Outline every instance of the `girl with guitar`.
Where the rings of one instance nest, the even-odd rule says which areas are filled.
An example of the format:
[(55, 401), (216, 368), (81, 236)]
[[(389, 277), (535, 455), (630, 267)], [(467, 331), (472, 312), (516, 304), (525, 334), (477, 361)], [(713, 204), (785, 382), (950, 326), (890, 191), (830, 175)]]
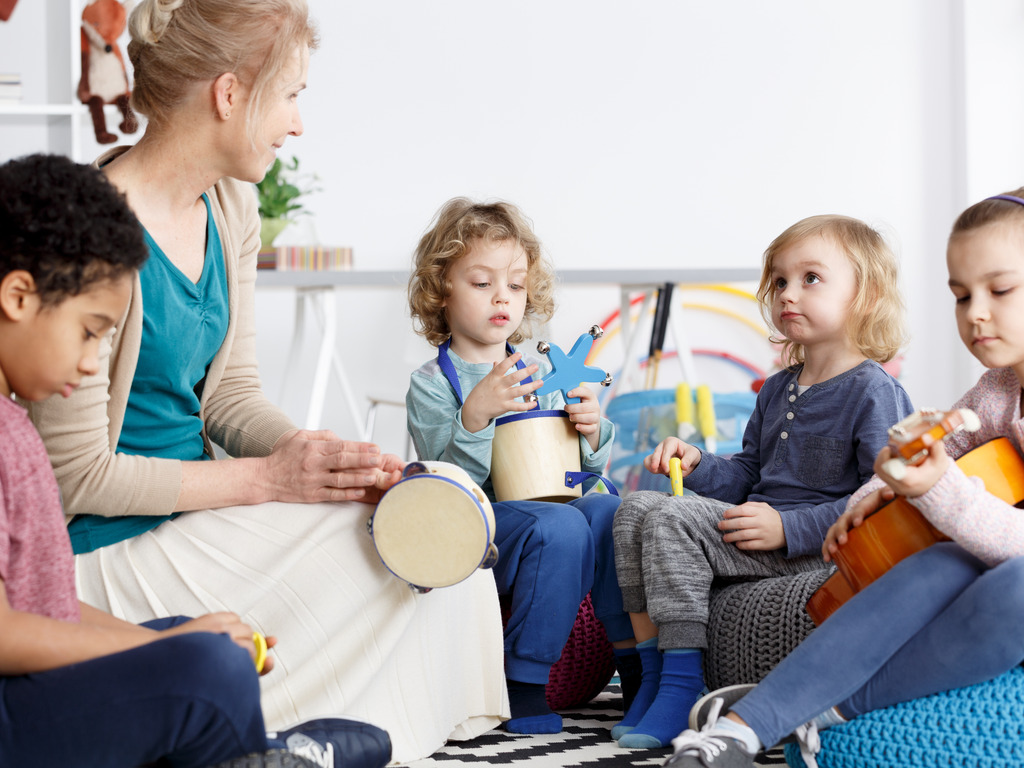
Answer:
[(825, 568), (819, 551), (827, 531), (845, 509), (849, 497), (871, 477), (876, 453), (886, 444), (888, 427), (912, 412), (910, 400), (902, 386), (879, 365), (894, 358), (903, 342), (903, 305), (898, 289), (898, 262), (880, 234), (856, 218), (828, 215), (809, 217), (789, 227), (770, 244), (765, 253), (758, 295), (765, 318), (784, 340), (782, 356), (786, 369), (768, 378), (761, 389), (739, 453), (724, 458), (673, 437), (666, 438), (644, 461), (649, 472), (669, 475), (671, 459), (678, 458), (691, 495), (679, 497), (651, 491), (629, 494), (617, 511), (614, 524), (615, 560), (625, 609), (630, 613), (642, 666), (642, 685), (624, 719), (610, 733), (625, 748), (666, 747), (685, 725), (688, 712), (703, 691), (702, 656), (706, 646), (710, 591), (713, 580), (745, 581), (795, 574)]
[(1008, 437), (1019, 454), (1024, 446), (1024, 196), (1023, 187), (1010, 194), (993, 196), (967, 209), (955, 222), (948, 244), (947, 264), (960, 338), (976, 359), (989, 369), (955, 406), (972, 410), (980, 417), (980, 429), (933, 442), (920, 462), (893, 473), (891, 448), (883, 448), (875, 463), (876, 476), (851, 498), (849, 508), (830, 529), (822, 551), (829, 560), (846, 544), (851, 526), (859, 526), (866, 516), (899, 493), (951, 541), (938, 542), (901, 561), (846, 602), (757, 686), (739, 686), (710, 693), (691, 710), (690, 728), (673, 741), (677, 748), (669, 766), (751, 766), (757, 750), (777, 743), (795, 730), (806, 759), (817, 749), (817, 730), (895, 703), (989, 680), (1011, 669), (1024, 659), (1024, 514), (988, 491), (978, 477), (969, 477), (952, 460), (998, 437)]

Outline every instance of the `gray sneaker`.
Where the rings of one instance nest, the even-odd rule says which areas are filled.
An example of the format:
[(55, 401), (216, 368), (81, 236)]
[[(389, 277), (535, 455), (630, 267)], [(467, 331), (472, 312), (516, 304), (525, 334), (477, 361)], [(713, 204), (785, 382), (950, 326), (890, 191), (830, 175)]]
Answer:
[(694, 704), (689, 713), (688, 728), (697, 731), (702, 730), (707, 720), (712, 703), (717, 698), (722, 699), (721, 711), (728, 712), (734, 704), (755, 688), (755, 684), (738, 684), (721, 688), (708, 693), (702, 697)]
[(708, 710), (706, 722), (700, 731), (689, 729), (684, 731), (671, 742), (676, 752), (664, 763), (667, 768), (753, 768), (755, 755), (747, 752), (742, 743), (725, 732), (716, 728), (719, 713), (722, 708), (721, 699), (715, 699)]
[(274, 749), (264, 752), (251, 754), (221, 762), (209, 768), (318, 768), (317, 764), (287, 750), (281, 749)]
[[(703, 731), (713, 712), (716, 721), (719, 712), (726, 712), (756, 686), (752, 684), (738, 684), (721, 688), (708, 693), (696, 702), (689, 712), (688, 726), (693, 731)], [(821, 747), (817, 726), (812, 721), (796, 727), (793, 732), (781, 739), (778, 744), (798, 743), (807, 768), (816, 768), (815, 757)], [(765, 745), (766, 748), (778, 745)]]

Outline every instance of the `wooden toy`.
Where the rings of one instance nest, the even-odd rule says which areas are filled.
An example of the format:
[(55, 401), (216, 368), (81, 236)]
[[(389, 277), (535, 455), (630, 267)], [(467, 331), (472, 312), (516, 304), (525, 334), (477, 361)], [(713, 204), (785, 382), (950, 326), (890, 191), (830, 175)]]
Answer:
[(491, 479), (496, 501), (528, 500), (567, 501), (581, 496), (581, 486), (568, 487), (566, 483), (566, 472), (579, 472), (581, 468), (580, 439), (566, 412), (561, 410), (535, 410), (505, 416), (496, 420), (492, 449)]
[(579, 337), (567, 355), (556, 345), (543, 341), (538, 342), (537, 347), (538, 352), (548, 356), (552, 369), (544, 378), (544, 384), (534, 394), (543, 395), (560, 390), (567, 403), (578, 403), (580, 398), (569, 398), (568, 392), (585, 382), (599, 382), (604, 386), (610, 386), (612, 382), (612, 375), (596, 367), (586, 365), (585, 361), (589, 353), (594, 340), (601, 337), (603, 333), (600, 326), (594, 325), (589, 331)]

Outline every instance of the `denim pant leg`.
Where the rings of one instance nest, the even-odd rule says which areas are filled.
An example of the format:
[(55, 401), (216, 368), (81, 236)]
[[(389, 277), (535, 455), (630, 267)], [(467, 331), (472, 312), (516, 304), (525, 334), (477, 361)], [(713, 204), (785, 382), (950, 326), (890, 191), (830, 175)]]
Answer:
[(0, 754), (5, 764), (42, 768), (135, 766), (160, 760), (175, 768), (200, 768), (233, 757), (268, 748), (259, 699), (258, 677), (249, 654), (222, 635), (193, 633), (163, 639), (148, 645), (42, 673), (0, 678)]
[(940, 614), (987, 569), (984, 563), (951, 541), (934, 545), (900, 562), (884, 575), (848, 601), (794, 650), (751, 692), (732, 707), (733, 711), (747, 722), (766, 746), (774, 745), (796, 727), (855, 694), (909, 641)]
[(499, 551), (499, 559), (493, 569), (499, 594), (512, 596), (511, 614), (505, 628), (505, 664), (507, 678), (521, 682), (547, 684), (551, 665), (557, 661), (575, 622), (580, 603), (592, 587), (594, 575), (594, 543), (587, 520), (579, 510), (568, 504), (546, 502), (516, 501), (495, 503), (493, 507), (496, 524), (495, 544)]
[(1024, 556), (1003, 562), (982, 573), (956, 598), (952, 604), (910, 640), (854, 695), (838, 705), (841, 712), (849, 718), (904, 701), (987, 681), (1011, 669), (1024, 659)]
[(633, 638), (633, 631), (631, 623), (623, 608), (623, 600), (616, 573), (613, 531), (613, 521), (621, 500), (617, 496), (601, 493), (593, 493), (574, 500), (568, 503), (582, 512), (590, 527), (595, 549), (595, 571), (591, 597), (595, 616), (601, 621), (609, 640), (613, 642)]

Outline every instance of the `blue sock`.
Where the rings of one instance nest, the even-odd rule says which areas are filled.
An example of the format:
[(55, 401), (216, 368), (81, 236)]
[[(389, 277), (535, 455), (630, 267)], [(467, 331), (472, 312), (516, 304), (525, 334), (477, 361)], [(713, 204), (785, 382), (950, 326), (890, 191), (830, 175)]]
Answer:
[(655, 637), (636, 645), (636, 649), (640, 658), (642, 671), (640, 685), (622, 721), (611, 729), (611, 737), (616, 741), (636, 726), (654, 701), (659, 689), (662, 665), (662, 655), (657, 646), (659, 638)]
[(548, 734), (562, 732), (562, 718), (552, 711), (546, 702), (546, 686), (542, 684), (530, 684), (507, 679), (511, 718), (504, 724), (507, 731), (522, 734)]
[(698, 649), (675, 649), (664, 652), (660, 685), (654, 701), (632, 731), (625, 734), (618, 741), (620, 746), (628, 748), (655, 748), (668, 746), (673, 738), (687, 727), (689, 712), (704, 688), (702, 669), (702, 652)]

